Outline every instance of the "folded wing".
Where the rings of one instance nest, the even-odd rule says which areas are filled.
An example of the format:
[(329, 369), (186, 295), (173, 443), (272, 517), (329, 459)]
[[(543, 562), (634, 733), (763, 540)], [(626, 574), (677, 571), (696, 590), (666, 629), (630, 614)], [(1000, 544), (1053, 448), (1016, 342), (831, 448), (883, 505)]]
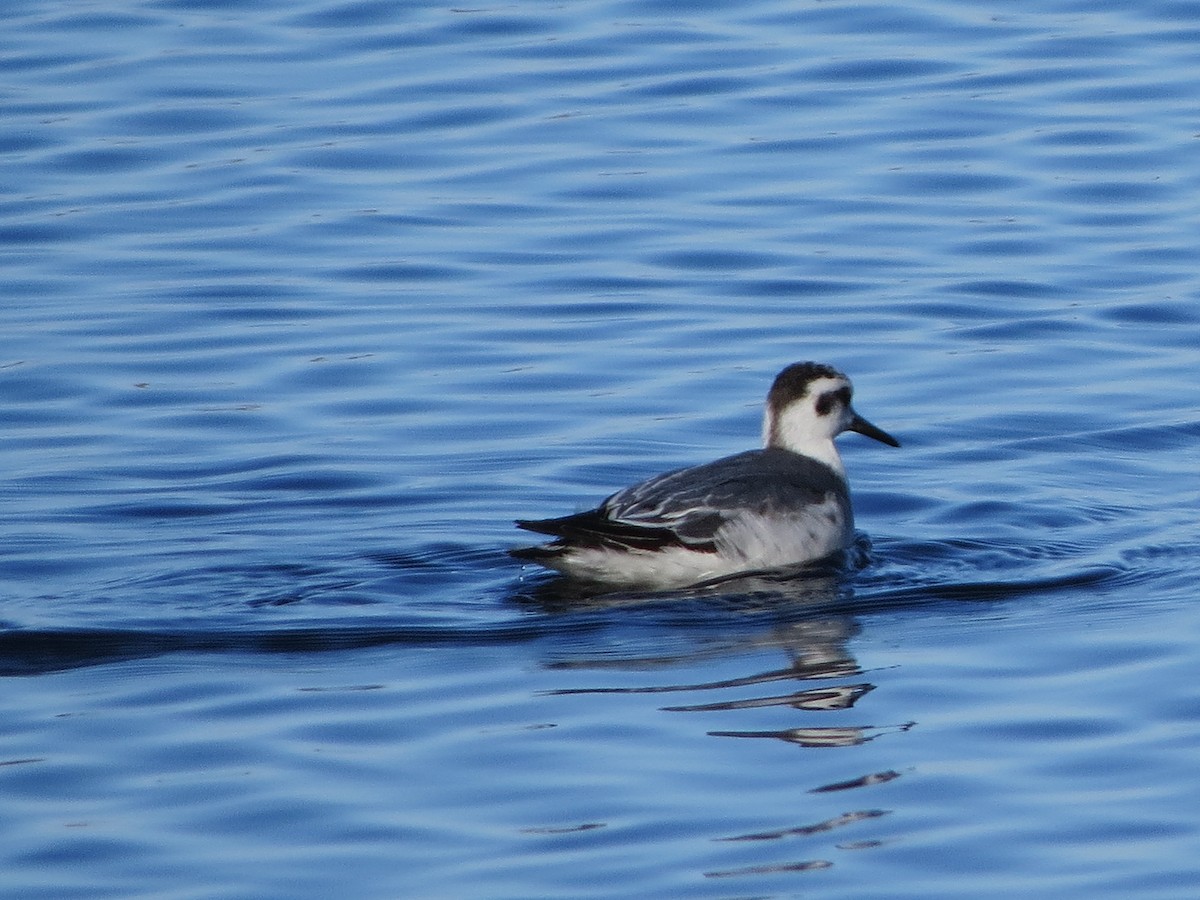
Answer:
[[(702, 466), (669, 472), (617, 492), (593, 510), (559, 518), (517, 521), (520, 528), (556, 537), (559, 546), (588, 547), (653, 551), (678, 546), (698, 552), (717, 552), (718, 531), (732, 518), (747, 515), (785, 518), (809, 506), (825, 502), (831, 492), (850, 510), (844, 481), (829, 466), (776, 447), (734, 455)], [(552, 548), (530, 548), (529, 552), (543, 555)]]

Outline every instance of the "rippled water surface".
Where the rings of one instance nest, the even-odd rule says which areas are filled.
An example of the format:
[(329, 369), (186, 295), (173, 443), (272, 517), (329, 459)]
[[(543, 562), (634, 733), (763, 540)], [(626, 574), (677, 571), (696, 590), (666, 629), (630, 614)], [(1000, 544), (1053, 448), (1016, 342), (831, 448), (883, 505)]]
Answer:
[[(162, 2), (9, 4), (0, 43), (0, 677), (0, 856), (7, 891), (22, 897), (651, 897), (1192, 897), (1200, 880), (1198, 527), (1200, 418), (1200, 4), (1157, 1), (1109, 11), (1067, 0), (1034, 4), (805, 2), (516, 4)], [(858, 409), (904, 442), (898, 451), (849, 435), (841, 442), (871, 560), (865, 567), (659, 595), (586, 597), (505, 556), (522, 541), (510, 521), (580, 510), (633, 479), (755, 446), (762, 394), (783, 364), (809, 358), (838, 364), (856, 379)]]

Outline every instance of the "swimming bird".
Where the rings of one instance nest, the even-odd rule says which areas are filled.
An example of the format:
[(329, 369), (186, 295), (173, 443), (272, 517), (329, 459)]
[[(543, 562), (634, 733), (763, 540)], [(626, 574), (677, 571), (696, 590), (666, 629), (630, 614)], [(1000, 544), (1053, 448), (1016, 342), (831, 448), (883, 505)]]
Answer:
[(828, 365), (802, 361), (782, 369), (767, 394), (762, 430), (764, 447), (696, 466), (667, 472), (614, 493), (593, 509), (565, 517), (516, 521), (517, 527), (554, 537), (553, 543), (509, 551), (513, 557), (554, 569), (576, 579), (616, 586), (662, 588), (685, 586), (738, 573), (799, 565), (819, 560), (849, 546), (853, 539), (853, 516), (845, 471), (833, 439), (845, 431), (854, 431), (896, 448), (900, 442), (859, 415), (852, 406), (852, 383), (843, 373)]

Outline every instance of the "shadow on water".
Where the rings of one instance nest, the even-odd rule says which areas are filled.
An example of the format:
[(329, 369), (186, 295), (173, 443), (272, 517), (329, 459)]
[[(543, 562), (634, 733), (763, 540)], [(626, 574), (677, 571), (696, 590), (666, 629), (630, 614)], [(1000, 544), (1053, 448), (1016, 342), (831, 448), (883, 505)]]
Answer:
[[(752, 643), (778, 645), (793, 657), (787, 669), (754, 677), (763, 681), (853, 672), (845, 644), (864, 616), (888, 610), (1003, 602), (1026, 596), (1119, 582), (1129, 574), (1122, 564), (1080, 566), (1078, 548), (1028, 553), (1017, 546), (964, 542), (893, 542), (866, 567), (866, 549), (841, 564), (749, 574), (670, 592), (605, 592), (542, 574), (495, 581), (512, 568), (497, 553), (466, 552), (469, 563), (440, 565), (426, 553), (369, 560), (377, 569), (346, 580), (347, 606), (362, 607), (368, 594), (372, 614), (341, 617), (330, 597), (338, 580), (314, 566), (275, 566), (275, 586), (264, 588), (261, 570), (245, 576), (257, 586), (240, 600), (239, 616), (215, 616), (200, 627), (8, 627), (0, 633), (0, 676), (26, 675), (180, 653), (320, 653), (392, 646), (479, 646), (551, 640), (562, 666), (641, 668), (676, 665)], [(378, 566), (395, 573), (422, 572), (421, 597), (466, 596), (462, 578), (487, 574), (486, 612), (466, 624), (452, 619), (432, 621), (414, 613), (409, 581), (379, 578)], [(625, 646), (655, 647), (658, 651), (625, 658), (603, 649), (592, 658), (588, 648), (606, 648), (605, 633), (620, 632)], [(260, 611), (275, 606), (299, 607), (299, 615), (264, 627)], [(309, 591), (306, 582), (321, 582), (321, 602), (297, 600)], [(186, 572), (164, 576), (173, 586), (189, 579)], [(440, 548), (434, 555), (463, 556), (463, 551)], [(208, 573), (193, 573), (193, 581), (204, 583)], [(844, 696), (862, 696), (855, 687)]]

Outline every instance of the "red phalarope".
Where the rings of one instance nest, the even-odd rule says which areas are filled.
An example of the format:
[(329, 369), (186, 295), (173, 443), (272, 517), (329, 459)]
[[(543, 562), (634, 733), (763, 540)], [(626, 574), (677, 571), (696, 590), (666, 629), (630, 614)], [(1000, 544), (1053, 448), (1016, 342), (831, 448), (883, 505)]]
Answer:
[(844, 374), (829, 366), (806, 361), (788, 366), (777, 376), (767, 396), (763, 424), (764, 449), (745, 452), (702, 465), (667, 472), (614, 493), (594, 509), (569, 516), (540, 520), (517, 520), (518, 528), (553, 536), (550, 544), (509, 551), (517, 559), (534, 562), (578, 579), (622, 586), (677, 587), (743, 572), (797, 565), (819, 560), (849, 546), (853, 539), (853, 515), (845, 472), (833, 438), (845, 431), (854, 431), (897, 448), (900, 442), (858, 415), (851, 405), (852, 384)]

